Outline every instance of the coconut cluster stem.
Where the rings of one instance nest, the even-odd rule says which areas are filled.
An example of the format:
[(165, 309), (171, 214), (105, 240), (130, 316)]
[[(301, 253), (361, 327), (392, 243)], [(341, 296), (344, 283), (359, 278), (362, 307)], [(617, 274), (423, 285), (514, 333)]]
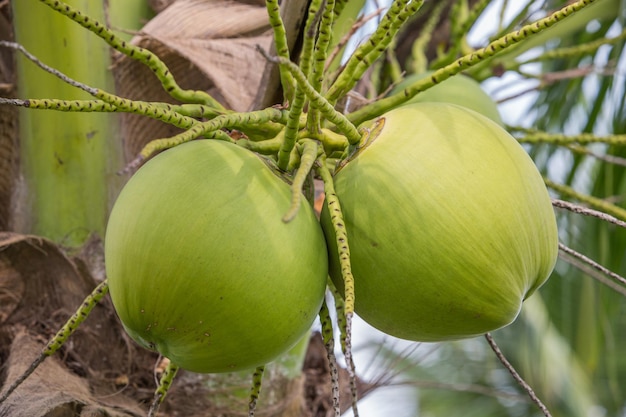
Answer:
[(108, 284), (105, 279), (87, 296), (79, 308), (52, 338), (43, 349), (41, 353), (26, 370), (23, 374), (14, 381), (0, 397), (0, 403), (4, 402), (37, 368), (46, 358), (56, 353), (76, 330), (82, 322), (86, 319), (97, 303), (99, 303), (108, 292)]
[(351, 342), (351, 337), (352, 319), (354, 312), (355, 294), (354, 283), (354, 279), (351, 268), (350, 253), (347, 233), (339, 200), (334, 188), (334, 182), (330, 171), (326, 165), (324, 155), (321, 155), (318, 159), (318, 171), (324, 184), (324, 189), (326, 202), (335, 236), (340, 266), (344, 287), (344, 297), (345, 337), (342, 338), (342, 345), (351, 383), (353, 403), (353, 408), (356, 417), (358, 414), (356, 403), (357, 396), (356, 387), (356, 379), (355, 368), (352, 355)]
[(282, 220), (287, 223), (293, 220), (296, 216), (300, 207), (303, 195), (302, 194), (303, 187), (314, 165), (319, 153), (320, 149), (318, 142), (310, 139), (304, 139), (299, 146), (299, 151), (301, 155), (300, 160), (300, 164), (293, 179), (291, 187), (292, 200), (291, 205), (287, 213), (284, 215)]
[(326, 95), (326, 99), (331, 103), (335, 103), (349, 91), (350, 91), (365, 72), (382, 54), (391, 43), (400, 28), (405, 21), (421, 7), (423, 1), (395, 0), (385, 15), (375, 31), (365, 43), (361, 44), (349, 59), (340, 75), (332, 85)]
[(262, 386), (262, 381), (265, 370), (265, 366), (259, 366), (254, 370), (252, 377), (252, 383), (248, 411), (248, 417), (254, 417), (257, 403), (259, 398)]
[(288, 116), (288, 112), (274, 108), (267, 108), (267, 109), (245, 113), (231, 113), (218, 116), (206, 122), (197, 123), (187, 130), (177, 135), (167, 138), (153, 140), (144, 146), (139, 156), (127, 166), (126, 170), (131, 170), (137, 167), (141, 162), (149, 157), (157, 151), (168, 149), (175, 146), (192, 140), (204, 135), (215, 134), (214, 138), (230, 141), (232, 141), (230, 137), (220, 129), (249, 124), (260, 124), (271, 121), (276, 122), (285, 123)]
[(165, 398), (178, 371), (179, 367), (171, 362), (169, 362), (159, 381), (159, 383), (154, 395), (153, 401), (150, 408), (148, 413), (148, 417), (155, 417), (161, 404)]
[(324, 299), (319, 314), (321, 326), (323, 343), (326, 350), (329, 365), (331, 380), (331, 388), (334, 417), (341, 417), (340, 401), (339, 378), (337, 361), (334, 352), (334, 341), (332, 321), (326, 301)]

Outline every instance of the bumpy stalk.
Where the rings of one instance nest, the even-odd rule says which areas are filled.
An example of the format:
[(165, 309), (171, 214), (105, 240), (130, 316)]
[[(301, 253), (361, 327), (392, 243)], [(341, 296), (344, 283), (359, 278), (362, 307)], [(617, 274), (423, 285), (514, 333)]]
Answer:
[(127, 56), (142, 63), (151, 69), (161, 83), (165, 91), (170, 94), (173, 98), (183, 102), (205, 104), (218, 109), (223, 110), (223, 106), (216, 100), (204, 91), (184, 90), (178, 85), (173, 76), (163, 61), (162, 61), (153, 53), (143, 48), (131, 44), (119, 38), (110, 30), (101, 23), (83, 14), (78, 10), (67, 4), (58, 0), (39, 0), (56, 11), (68, 17), (101, 38), (113, 48)]
[[(99, 111), (89, 109), (90, 105), (98, 104), (95, 106), (113, 110), (109, 107), (105, 107), (104, 104), (114, 107), (118, 111), (143, 115), (152, 118), (186, 129), (199, 122), (191, 117), (184, 116), (163, 105), (140, 101), (134, 101), (120, 97), (97, 88), (91, 87), (85, 84), (75, 80), (59, 71), (43, 63), (21, 45), (12, 42), (0, 41), (0, 46), (7, 47), (19, 51), (32, 62), (47, 72), (52, 74), (61, 80), (70, 85), (80, 89), (101, 100), (103, 104), (97, 101), (71, 101), (48, 99), (32, 100), (27, 100), (22, 104), (28, 104), (28, 107), (40, 105), (42, 109), (48, 106), (58, 105), (61, 109), (66, 108), (70, 111)], [(86, 110), (82, 105), (87, 106)], [(16, 105), (20, 102), (15, 102)]]
[[(354, 312), (355, 295), (354, 284), (354, 278), (352, 274), (350, 258), (350, 253), (347, 233), (339, 200), (334, 188), (334, 184), (332, 176), (325, 162), (325, 156), (321, 155), (317, 161), (317, 165), (318, 171), (324, 184), (325, 199), (335, 234), (342, 277), (344, 285), (345, 315), (346, 332), (343, 345), (345, 358), (348, 365), (349, 376), (351, 380), (356, 380), (355, 368), (353, 361), (351, 345), (351, 336), (352, 320)], [(353, 398), (356, 398), (356, 389), (353, 393)]]
[(544, 177), (544, 181), (547, 187), (550, 188), (564, 196), (578, 200), (592, 207), (615, 217), (623, 221), (626, 221), (626, 210), (614, 204), (610, 203), (605, 200), (578, 192), (568, 186), (562, 184), (558, 184)]
[(319, 147), (316, 141), (309, 139), (304, 139), (301, 144), (299, 151), (301, 152), (300, 164), (292, 182), (291, 188), (292, 198), (291, 205), (287, 213), (283, 216), (282, 220), (286, 223), (290, 222), (295, 218), (300, 207), (303, 195), (303, 187), (311, 171), (318, 156)]
[(255, 370), (252, 376), (252, 384), (249, 403), (248, 417), (254, 417), (257, 403), (259, 398), (262, 385), (262, 380), (265, 370), (265, 366), (258, 366)]
[(392, 42), (396, 34), (409, 17), (415, 13), (424, 4), (422, 0), (418, 1), (396, 0), (386, 14), (375, 32), (370, 36), (369, 40), (361, 45), (354, 53), (348, 61), (345, 68), (337, 79), (333, 84), (326, 95), (327, 101), (334, 103), (352, 89), (358, 80), (362, 77), (365, 72), (381, 55)]
[(128, 165), (125, 170), (132, 170), (138, 166), (144, 160), (157, 151), (168, 149), (175, 146), (195, 139), (203, 135), (207, 135), (211, 133), (216, 133), (215, 138), (232, 141), (226, 133), (220, 131), (220, 129), (241, 125), (256, 124), (260, 124), (268, 122), (274, 122), (285, 123), (289, 112), (273, 108), (269, 108), (263, 110), (246, 113), (235, 113), (220, 115), (209, 121), (196, 124), (184, 132), (169, 138), (157, 139), (150, 142), (144, 146), (139, 156)]
[(169, 362), (166, 368), (161, 377), (157, 388), (154, 395), (153, 401), (149, 410), (148, 417), (155, 417), (161, 404), (164, 400), (179, 369), (179, 367), (175, 365), (171, 362)]
[[(277, 55), (287, 60), (290, 60), (290, 55), (286, 32), (280, 13), (280, 7), (277, 0), (266, 0), (266, 6), (270, 23), (273, 29), (274, 35), (274, 43)], [(289, 102), (293, 101), (295, 92), (295, 82), (291, 74), (280, 67), (280, 77), (284, 95), (285, 102)]]
[(334, 342), (332, 322), (326, 301), (324, 299), (319, 314), (322, 331), (322, 337), (325, 349), (326, 349), (330, 372), (331, 380), (331, 391), (333, 403), (334, 417), (340, 417), (341, 413), (339, 399), (340, 401), (339, 379), (337, 362), (334, 352)]
[[(311, 70), (308, 78), (310, 83), (314, 90), (320, 92), (324, 79), (324, 71), (327, 55), (328, 48), (331, 40), (333, 19), (334, 15), (335, 0), (326, 0), (324, 8), (321, 15), (313, 56)], [(308, 113), (307, 127), (310, 132), (319, 132), (321, 128), (321, 121), (320, 112), (313, 106)]]
[(0, 403), (4, 402), (37, 368), (47, 357), (51, 356), (58, 351), (79, 326), (88, 316), (95, 306), (108, 292), (108, 283), (104, 279), (85, 299), (78, 309), (47, 344), (37, 358), (27, 369), (21, 376), (14, 381), (0, 398)]
[(353, 124), (358, 125), (404, 103), (419, 93), (466, 69), (471, 67), (492, 56), (517, 44), (561, 21), (566, 17), (582, 9), (597, 0), (580, 0), (566, 6), (547, 17), (525, 26), (515, 32), (506, 35), (492, 42), (485, 47), (462, 57), (435, 72), (429, 77), (423, 79), (408, 87), (403, 91), (365, 106), (346, 116)]
[(517, 127), (509, 127), (509, 131), (524, 133), (525, 136), (516, 138), (519, 143), (528, 143), (532, 144), (545, 143), (556, 145), (584, 144), (597, 143), (603, 143), (611, 145), (622, 145), (626, 144), (626, 134), (616, 134), (604, 136), (600, 136), (589, 133), (581, 133), (574, 135), (568, 135), (560, 133), (552, 133)]
[(334, 109), (333, 105), (329, 103), (326, 99), (309, 84), (305, 76), (297, 65), (280, 57), (271, 57), (263, 49), (258, 50), (269, 60), (276, 63), (285, 68), (292, 74), (297, 82), (299, 87), (304, 91), (312, 106), (318, 108), (326, 119), (337, 126), (337, 127), (346, 137), (351, 144), (360, 142), (361, 136), (354, 124), (349, 121), (344, 115)]
[[(0, 97), (0, 104), (5, 104), (32, 109), (43, 110), (52, 110), (66, 112), (79, 112), (83, 113), (96, 112), (100, 113), (111, 112), (130, 112), (126, 109), (121, 109), (110, 103), (102, 100), (75, 100), (53, 99), (12, 99)], [(194, 104), (189, 104), (175, 105), (168, 103), (132, 101), (135, 103), (142, 103), (145, 105), (138, 114), (150, 117), (150, 112), (158, 113), (156, 109), (162, 109), (168, 112), (168, 116), (175, 114), (192, 118), (212, 118), (222, 114), (207, 106)], [(166, 118), (165, 122), (168, 122), (169, 118)], [(130, 110), (134, 111), (137, 107)], [(176, 122), (171, 124), (178, 125)]]
[(349, 375), (349, 382), (351, 394), (351, 404), (353, 411), (353, 415), (356, 417), (359, 415), (357, 406), (358, 396), (356, 381), (356, 368), (351, 351), (348, 351), (347, 346), (351, 345), (349, 337), (348, 324), (345, 311), (345, 303), (339, 292), (330, 279), (328, 281), (328, 286), (334, 297), (338, 325), (340, 332), (340, 342), (342, 351), (345, 357)]

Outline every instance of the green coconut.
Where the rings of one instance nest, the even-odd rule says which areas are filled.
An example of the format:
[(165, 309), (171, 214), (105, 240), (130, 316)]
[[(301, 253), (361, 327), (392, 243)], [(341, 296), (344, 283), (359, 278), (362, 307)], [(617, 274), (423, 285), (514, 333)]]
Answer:
[[(515, 139), (493, 121), (477, 113), (455, 105), (439, 103), (419, 103), (396, 108), (375, 121), (370, 140), (334, 176), (335, 187), (343, 212), (350, 250), (355, 286), (355, 312), (371, 325), (390, 335), (417, 341), (438, 341), (471, 337), (506, 326), (516, 318), (524, 300), (545, 282), (555, 265), (558, 249), (557, 228), (551, 201), (541, 176), (531, 159)], [(321, 219), (330, 253), (330, 273), (335, 285), (343, 289), (334, 233), (327, 208), (323, 209)]]
[[(504, 125), (503, 124), (497, 105), (493, 100), (482, 88), (478, 82), (471, 78), (461, 74), (457, 74), (430, 88), (424, 91), (419, 93), (405, 103), (408, 104), (426, 102), (431, 102), (450, 103), (465, 107), (486, 116), (500, 125)], [(409, 75), (404, 80), (394, 87), (390, 94), (395, 94), (401, 92), (412, 84), (432, 75), (435, 71), (431, 71), (423, 73)]]
[(141, 345), (159, 352), (181, 368), (197, 372), (212, 373), (252, 368), (269, 362), (292, 347), (307, 332), (319, 311), (325, 291), (327, 275), (327, 254), (323, 234), (311, 207), (304, 203), (293, 222), (285, 223), (280, 219), (290, 206), (291, 194), (289, 185), (274, 174), (258, 156), (233, 144), (218, 141), (202, 140), (180, 145), (157, 156), (140, 168), (123, 189), (111, 213), (105, 240), (106, 271), (114, 307), (128, 334)]

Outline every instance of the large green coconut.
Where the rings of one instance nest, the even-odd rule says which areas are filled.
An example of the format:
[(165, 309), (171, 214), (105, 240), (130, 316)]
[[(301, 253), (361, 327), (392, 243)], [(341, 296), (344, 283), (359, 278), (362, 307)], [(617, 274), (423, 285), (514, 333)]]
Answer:
[[(558, 251), (557, 228), (550, 198), (541, 177), (532, 160), (512, 136), (491, 120), (477, 113), (455, 105), (438, 103), (420, 103), (396, 108), (373, 123), (372, 138), (334, 176), (335, 187), (343, 212), (350, 250), (356, 295), (356, 312), (370, 324), (388, 334), (415, 341), (437, 341), (475, 336), (508, 325), (518, 316), (523, 301), (545, 282), (554, 267)], [(321, 218), (330, 252), (330, 275), (339, 288), (343, 288), (334, 234), (326, 207)]]
[(235, 145), (224, 142), (201, 140), (178, 146), (159, 155), (145, 164), (128, 182), (116, 202), (110, 217), (105, 240), (106, 267), (113, 304), (126, 330), (133, 339), (145, 347), (156, 350), (180, 367), (193, 371), (212, 373), (252, 368), (269, 362), (290, 348), (307, 332), (318, 313), (324, 294), (327, 276), (327, 257), (323, 234), (311, 207), (305, 203), (293, 221), (287, 224), (280, 219), (290, 206), (291, 192), (289, 186), (273, 173), (257, 155)]

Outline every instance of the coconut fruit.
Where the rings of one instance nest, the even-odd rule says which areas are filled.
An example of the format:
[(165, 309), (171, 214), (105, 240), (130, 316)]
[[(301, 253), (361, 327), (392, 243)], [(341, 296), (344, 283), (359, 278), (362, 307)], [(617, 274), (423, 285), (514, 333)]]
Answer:
[(105, 241), (106, 268), (111, 296), (115, 309), (128, 334), (141, 345), (159, 352), (181, 368), (197, 372), (212, 373), (252, 368), (269, 362), (292, 347), (307, 332), (317, 315), (323, 299), (327, 276), (327, 254), (322, 231), (311, 207), (304, 203), (295, 218), (288, 224), (280, 220), (292, 201), (290, 187), (271, 170), (256, 154), (232, 144), (218, 141), (200, 140), (177, 146), (148, 161), (130, 180), (117, 199), (108, 222)]
[[(512, 136), (493, 121), (477, 113), (455, 105), (439, 103), (419, 103), (396, 108), (372, 123), (372, 135), (334, 175), (335, 188), (342, 208), (349, 243), (355, 287), (355, 312), (369, 323), (387, 334), (414, 341), (438, 341), (470, 337), (503, 327), (512, 322), (519, 313), (523, 301), (545, 282), (555, 265), (558, 249), (557, 228), (551, 201), (541, 176), (530, 157)], [(337, 287), (343, 288), (334, 232), (326, 206), (320, 217), (330, 253), (330, 274)]]

